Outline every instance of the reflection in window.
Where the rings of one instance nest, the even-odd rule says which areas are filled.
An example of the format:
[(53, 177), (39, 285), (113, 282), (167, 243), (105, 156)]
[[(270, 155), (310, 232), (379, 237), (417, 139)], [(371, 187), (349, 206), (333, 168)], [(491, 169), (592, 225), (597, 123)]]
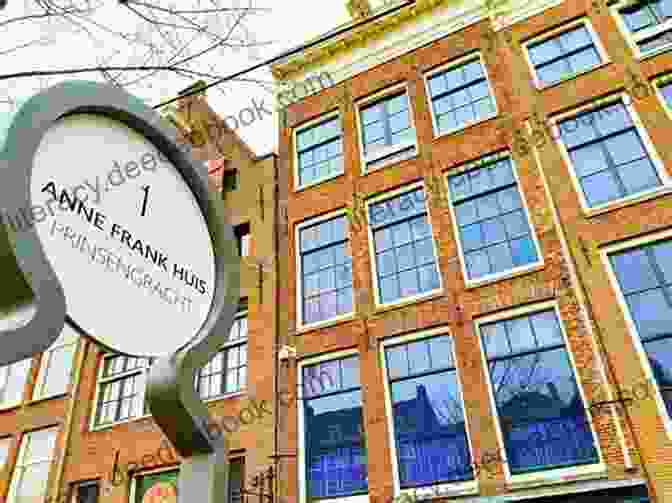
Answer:
[(11, 443), (12, 437), (5, 437), (0, 439), (0, 472), (5, 468), (5, 464), (7, 460)]
[(438, 268), (425, 201), (424, 189), (418, 188), (409, 192), (369, 205), (369, 219), (373, 234), (379, 297), (379, 303), (391, 303), (411, 296), (424, 294), (440, 287)]
[(343, 173), (342, 133), (339, 118), (337, 117), (305, 129), (296, 134), (298, 166), (299, 187), (305, 185)]
[(20, 404), (23, 398), (26, 382), (32, 361), (31, 359), (26, 359), (6, 366), (0, 367), (0, 407), (8, 407)]
[(660, 86), (660, 91), (664, 99), (665, 103), (668, 108), (668, 109), (672, 109), (672, 82)]
[(373, 104), (367, 105), (360, 110), (360, 115), (362, 131), (362, 141), (367, 167), (371, 167), (395, 159), (400, 160), (416, 154), (415, 140), (415, 131), (411, 123), (408, 96), (404, 93), (388, 96)]
[(652, 53), (667, 46), (672, 43), (672, 24), (670, 20), (672, 16), (672, 0), (642, 0), (619, 11), (627, 28), (633, 37), (642, 54)]
[(533, 263), (539, 259), (527, 217), (514, 176), (510, 159), (505, 158), (482, 167), (449, 178), (450, 197), (453, 203), (468, 279), (476, 279)]
[(672, 241), (663, 241), (611, 255), (610, 260), (615, 272), (621, 291), (625, 297), (629, 312), (636, 325), (637, 331), (648, 358), (651, 369), (663, 397), (668, 412), (672, 417)]
[(7, 502), (18, 503), (32, 501), (43, 501), (47, 494), (47, 484), (54, 454), (56, 440), (58, 428), (48, 428), (27, 433), (22, 437), (19, 452), (13, 473)]
[(550, 85), (561, 81), (571, 76), (588, 70), (598, 65), (602, 62), (601, 58), (586, 26), (582, 25), (543, 41), (528, 45), (529, 56), (541, 85)]
[(496, 115), (494, 99), (491, 94), (481, 60), (474, 60), (428, 78), (429, 92), (438, 134), (461, 129), (472, 123), (481, 121)]
[(452, 352), (452, 341), (447, 335), (430, 338), (386, 348), (385, 355), (390, 383), (395, 435), (401, 487), (423, 486), (441, 482), (472, 479), (471, 459), (467, 439), (462, 404)]
[[(359, 356), (354, 356), (314, 365), (303, 367), (302, 379), (304, 384), (308, 382), (319, 382), (317, 389), (313, 385), (303, 387), (305, 428), (305, 442), (309, 499), (347, 496), (355, 494), (365, 494), (368, 488), (367, 473), (367, 458), (362, 415), (362, 400), (359, 373)], [(323, 379), (326, 374), (329, 378)]]
[(621, 101), (582, 114), (559, 122), (560, 136), (565, 145), (589, 207), (603, 204), (642, 192), (661, 185), (661, 181), (642, 140), (626, 108)]
[(300, 229), (299, 241), (301, 269), (303, 323), (307, 324), (327, 320), (352, 311), (353, 304), (352, 277), (352, 260), (350, 255), (346, 225), (347, 221), (344, 215)]
[(585, 410), (568, 357), (555, 311), (551, 309), (529, 315), (482, 325), (480, 331), (488, 364), (489, 376), (495, 400), (509, 465), (512, 474), (551, 469), (597, 462), (598, 458), (593, 436), (586, 418)]
[(103, 368), (99, 383), (99, 395), (96, 418), (96, 425), (112, 423), (141, 416), (149, 413), (145, 400), (146, 373), (152, 360), (145, 358), (129, 357), (121, 355), (106, 355), (103, 361)]

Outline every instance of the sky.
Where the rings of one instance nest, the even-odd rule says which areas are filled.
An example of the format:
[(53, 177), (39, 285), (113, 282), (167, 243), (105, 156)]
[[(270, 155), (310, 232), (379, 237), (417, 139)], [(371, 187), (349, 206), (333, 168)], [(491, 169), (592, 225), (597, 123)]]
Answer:
[[(129, 52), (128, 44), (121, 45), (105, 35), (93, 37), (82, 33), (78, 34), (68, 25), (62, 22), (50, 25), (36, 21), (29, 21), (13, 25), (14, 29), (3, 28), (2, 21), (30, 13), (35, 0), (9, 0), (8, 6), (0, 15), (0, 75), (24, 71), (47, 70), (93, 66), (104, 57), (110, 57), (110, 64), (142, 64), (142, 55), (136, 50)], [(265, 44), (255, 49), (227, 49), (203, 59), (203, 71), (226, 75), (241, 70), (297, 46), (350, 20), (343, 0), (209, 0), (223, 5), (265, 7), (271, 10), (247, 18), (248, 37)], [(207, 92), (208, 101), (217, 113), (223, 116), (237, 116), (244, 107), (252, 106), (252, 99), (271, 110), (273, 101), (270, 84), (263, 87), (257, 83), (235, 82)], [(180, 91), (199, 78), (185, 80), (166, 72), (144, 81), (143, 85), (126, 88), (152, 105), (173, 97)], [(148, 23), (121, 7), (116, 0), (89, 0), (101, 5), (94, 18), (102, 29), (127, 29), (135, 23), (139, 36), (148, 36)], [(262, 155), (276, 149), (277, 137), (276, 127), (277, 115), (273, 114), (246, 126), (239, 126), (236, 132), (257, 154)], [(62, 76), (39, 79), (34, 77), (0, 80), (0, 97), (25, 98), (42, 88), (60, 81), (74, 79), (103, 80), (99, 73), (87, 73), (71, 76)], [(156, 5), (176, 5), (191, 8), (201, 5), (201, 0), (143, 0)], [(269, 83), (273, 80), (268, 67), (243, 76)], [(10, 49), (36, 40), (40, 43), (7, 53)], [(0, 111), (8, 111), (12, 105), (0, 103)], [(380, 5), (383, 0), (373, 0), (372, 6)], [(71, 0), (77, 2), (83, 2), (88, 0)]]

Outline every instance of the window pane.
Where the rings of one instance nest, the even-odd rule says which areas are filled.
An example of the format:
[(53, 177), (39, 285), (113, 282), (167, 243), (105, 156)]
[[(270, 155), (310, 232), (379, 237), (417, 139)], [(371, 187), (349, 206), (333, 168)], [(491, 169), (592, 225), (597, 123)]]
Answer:
[(32, 361), (31, 359), (26, 359), (10, 365), (7, 370), (5, 386), (2, 390), (2, 402), (5, 404), (10, 404), (22, 401), (23, 396), (28, 375)]

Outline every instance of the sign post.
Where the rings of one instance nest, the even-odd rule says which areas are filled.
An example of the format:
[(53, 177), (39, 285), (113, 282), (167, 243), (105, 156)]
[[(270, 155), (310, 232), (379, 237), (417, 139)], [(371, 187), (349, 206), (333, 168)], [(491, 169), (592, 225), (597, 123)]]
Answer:
[(0, 274), (19, 276), (33, 291), (32, 303), (20, 307), (0, 329), (0, 366), (41, 353), (58, 337), (65, 321), (109, 350), (126, 355), (156, 358), (149, 372), (147, 399), (154, 419), (184, 460), (178, 482), (178, 501), (208, 503), (227, 501), (227, 439), (210, 437), (205, 425), (210, 424), (207, 408), (194, 389), (194, 375), (227, 341), (239, 299), (240, 263), (231, 226), (225, 222), (218, 199), (208, 189), (207, 171), (176, 145), (176, 130), (138, 99), (111, 85), (73, 80), (52, 87), (27, 100), (12, 119), (0, 157), (0, 248), (13, 259)]

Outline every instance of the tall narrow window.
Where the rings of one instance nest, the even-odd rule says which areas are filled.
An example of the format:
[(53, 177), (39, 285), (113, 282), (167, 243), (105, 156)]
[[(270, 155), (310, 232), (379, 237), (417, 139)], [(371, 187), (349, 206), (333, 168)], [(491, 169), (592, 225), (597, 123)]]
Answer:
[(530, 43), (527, 47), (528, 54), (539, 82), (543, 87), (554, 84), (577, 74), (585, 72), (601, 64), (602, 58), (587, 26), (584, 21), (584, 23), (547, 38), (542, 41)]
[(659, 87), (660, 92), (663, 97), (665, 104), (669, 110), (672, 110), (672, 82), (668, 81), (668, 82), (664, 84)]
[(246, 257), (250, 255), (250, 246), (251, 238), (250, 227), (249, 223), (245, 223), (236, 226), (234, 230), (234, 234), (236, 235), (237, 241), (238, 252), (240, 257)]
[(26, 384), (27, 377), (32, 363), (32, 359), (26, 359), (6, 366), (0, 367), (0, 408), (12, 407), (18, 405), (22, 402)]
[(352, 273), (352, 260), (350, 255), (347, 231), (347, 219), (343, 215), (300, 228), (299, 232), (301, 293), (301, 319), (304, 325), (324, 321), (351, 312), (353, 308)]
[(638, 2), (631, 3), (626, 7), (619, 10), (625, 25), (642, 55), (651, 54), (668, 47), (672, 46), (672, 0), (643, 0)]
[(33, 400), (47, 397), (60, 395), (66, 393), (70, 384), (72, 365), (75, 350), (77, 346), (78, 336), (74, 329), (66, 323), (59, 337), (46, 352), (42, 354), (40, 365), (40, 369), (33, 393)]
[(471, 460), (466, 431), (461, 397), (453, 357), (452, 342), (449, 336), (442, 335), (425, 339), (386, 347), (385, 354), (388, 377), (390, 385), (400, 484), (401, 488), (429, 485), (444, 482), (472, 479)]
[(393, 160), (401, 160), (416, 154), (416, 133), (411, 121), (411, 114), (407, 95), (405, 91), (388, 96), (373, 103), (361, 107), (360, 114), (362, 133), (362, 142), (366, 167), (371, 168)]
[(300, 130), (296, 135), (298, 166), (298, 186), (300, 187), (327, 179), (343, 173), (342, 131), (339, 117), (334, 117), (318, 124)]
[[(304, 444), (307, 464), (306, 469), (307, 474), (309, 499), (340, 497), (358, 494), (366, 494), (368, 488), (366, 447), (363, 428), (362, 401), (359, 373), (359, 356), (354, 356), (319, 364), (303, 367), (302, 372), (304, 403), (303, 409), (305, 429)], [(321, 383), (316, 391), (315, 382)], [(305, 383), (312, 383), (309, 388)]]
[(47, 485), (49, 473), (54, 456), (55, 445), (58, 431), (57, 427), (28, 432), (23, 435), (15, 468), (12, 477), (8, 498), (8, 503), (21, 503), (25, 501), (42, 501), (47, 495)]
[(558, 319), (554, 310), (550, 309), (532, 314), (480, 325), (481, 338), (487, 361), (492, 392), (494, 396), (508, 462), (512, 474), (566, 467), (597, 462), (598, 457), (593, 436), (587, 420), (584, 404), (580, 395), (565, 346)]
[(145, 400), (146, 372), (150, 364), (150, 360), (145, 358), (139, 358), (113, 354), (105, 356), (99, 383), (97, 411), (95, 425), (108, 424), (142, 416), (149, 413)]
[(238, 457), (230, 460), (229, 463), (229, 497), (228, 501), (231, 503), (245, 503), (245, 499), (243, 493), (245, 478), (245, 457)]
[(670, 329), (672, 322), (672, 240), (668, 240), (616, 253), (609, 257), (630, 314), (635, 324), (636, 330), (647, 356), (651, 370), (660, 390), (669, 415), (672, 417), (672, 333)]
[(559, 122), (560, 136), (564, 144), (589, 208), (630, 196), (660, 186), (661, 181), (640, 134), (624, 104), (620, 100), (618, 103), (607, 105)]
[(75, 486), (75, 499), (74, 503), (98, 503), (99, 499), (100, 490), (100, 486), (99, 481), (89, 481), (80, 483)]
[(471, 124), (485, 120), (496, 115), (495, 101), (490, 89), (485, 71), (480, 59), (475, 59), (433, 74), (427, 79), (432, 109), (432, 115), (436, 134), (438, 135), (462, 129)]
[(0, 473), (4, 469), (8, 456), (11, 445), (12, 437), (5, 437), (0, 439)]
[(468, 279), (472, 280), (505, 272), (537, 262), (539, 258), (526, 212), (522, 203), (520, 194), (509, 157), (491, 162), (483, 167), (449, 177), (450, 196), (454, 209), (463, 258)]
[(233, 323), (228, 341), (224, 344), (221, 350), (203, 368), (196, 376), (196, 387), (202, 399), (208, 399), (239, 391), (245, 388), (246, 384), (247, 364), (247, 303), (240, 309)]
[(369, 220), (372, 231), (374, 243), (376, 277), (378, 288), (378, 304), (394, 303), (409, 297), (426, 294), (440, 288), (439, 273), (428, 216), (423, 188), (417, 188), (379, 202), (371, 203), (369, 207)]

